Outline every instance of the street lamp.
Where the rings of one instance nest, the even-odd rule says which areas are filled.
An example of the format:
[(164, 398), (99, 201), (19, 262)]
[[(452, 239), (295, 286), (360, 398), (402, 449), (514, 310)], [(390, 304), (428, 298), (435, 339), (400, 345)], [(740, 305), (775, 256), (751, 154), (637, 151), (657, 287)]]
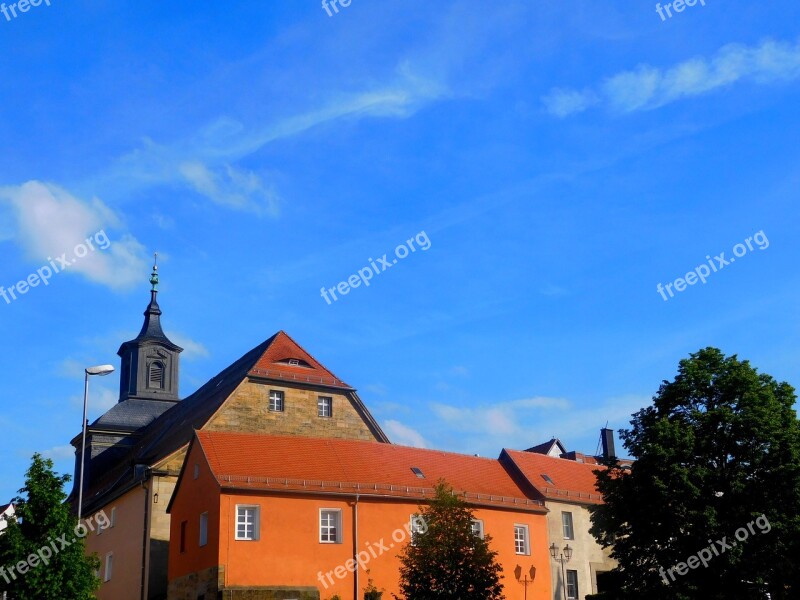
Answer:
[(560, 562), (562, 573), (562, 586), (564, 594), (564, 600), (567, 600), (565, 569), (564, 565), (571, 559), (573, 551), (568, 544), (564, 547), (563, 551), (559, 553), (559, 547), (554, 543), (552, 543), (549, 549), (552, 557)]
[(92, 367), (85, 368), (85, 383), (83, 409), (81, 458), (79, 484), (78, 519), (82, 518), (82, 503), (84, 475), (87, 422), (87, 411), (89, 383), (89, 376), (105, 376), (111, 374), (116, 369), (111, 365), (101, 365)]

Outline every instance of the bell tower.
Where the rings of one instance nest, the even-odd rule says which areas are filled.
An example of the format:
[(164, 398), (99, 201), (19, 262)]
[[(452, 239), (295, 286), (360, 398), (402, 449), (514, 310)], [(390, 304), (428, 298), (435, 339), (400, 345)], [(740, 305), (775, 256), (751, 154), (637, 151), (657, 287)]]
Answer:
[(154, 265), (150, 280), (151, 286), (151, 300), (144, 313), (145, 318), (141, 331), (135, 339), (123, 343), (118, 351), (121, 361), (119, 403), (131, 399), (179, 402), (179, 354), (184, 350), (169, 340), (163, 332), (160, 320), (162, 312), (157, 302), (158, 280), (157, 253), (154, 257)]

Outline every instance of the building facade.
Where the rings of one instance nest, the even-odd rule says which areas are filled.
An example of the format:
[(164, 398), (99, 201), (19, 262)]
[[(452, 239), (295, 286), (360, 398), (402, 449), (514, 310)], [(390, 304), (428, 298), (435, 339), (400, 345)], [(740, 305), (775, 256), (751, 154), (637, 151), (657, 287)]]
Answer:
[[(376, 443), (389, 441), (351, 386), (339, 379), (281, 330), (219, 373), (190, 396), (179, 399), (179, 357), (182, 349), (167, 338), (161, 326), (161, 310), (157, 301), (158, 273), (154, 266), (150, 301), (145, 312), (144, 324), (138, 336), (120, 347), (120, 402), (88, 426), (85, 453), (78, 434), (72, 441), (76, 449), (76, 476), (82, 460), (85, 468), (83, 517), (102, 511), (109, 517), (112, 525), (86, 538), (87, 552), (99, 554), (102, 564), (99, 575), (102, 582), (97, 597), (101, 600), (155, 600), (167, 598), (167, 565), (170, 541), (170, 518), (166, 510), (195, 430), (252, 432), (356, 439)], [(78, 489), (72, 489), (71, 500), (75, 503)]]
[(384, 592), (384, 599), (399, 593), (399, 550), (411, 540), (410, 531), (425, 527), (416, 515), (431, 496), (436, 482), (444, 478), (473, 510), (475, 535), (489, 535), (502, 570), (505, 597), (509, 600), (546, 599), (551, 589), (546, 511), (542, 501), (528, 496), (498, 460), (429, 450), (340, 439), (327, 439), (197, 431), (170, 506), (171, 524), (169, 571), (169, 600), (190, 600), (218, 598), (248, 600), (326, 599), (337, 595), (343, 600), (361, 599), (368, 582)]
[(587, 595), (602, 592), (602, 580), (605, 573), (616, 567), (617, 563), (610, 556), (610, 550), (600, 546), (590, 532), (591, 524), (591, 514), (589, 508), (602, 502), (602, 497), (597, 490), (595, 470), (603, 468), (597, 458), (573, 452), (566, 452), (558, 440), (554, 440), (523, 452), (506, 449), (501, 452), (500, 461), (534, 487), (547, 508), (547, 525), (552, 587), (550, 598), (554, 600), (581, 600)]

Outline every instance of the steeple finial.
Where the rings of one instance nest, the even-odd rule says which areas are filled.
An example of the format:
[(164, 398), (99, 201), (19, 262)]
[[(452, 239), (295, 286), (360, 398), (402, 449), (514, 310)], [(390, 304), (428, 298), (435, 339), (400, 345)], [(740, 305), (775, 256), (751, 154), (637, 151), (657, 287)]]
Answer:
[(150, 282), (152, 286), (151, 291), (157, 292), (157, 288), (159, 281), (158, 275), (157, 258), (157, 251), (154, 254), (154, 262), (153, 269), (151, 275)]

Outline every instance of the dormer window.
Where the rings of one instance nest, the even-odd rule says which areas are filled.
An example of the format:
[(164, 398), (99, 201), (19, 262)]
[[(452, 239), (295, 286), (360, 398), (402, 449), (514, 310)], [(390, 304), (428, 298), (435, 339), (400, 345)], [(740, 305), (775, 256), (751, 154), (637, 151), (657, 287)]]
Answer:
[(150, 365), (148, 373), (148, 387), (154, 389), (164, 389), (164, 363), (160, 361), (153, 361)]
[(291, 357), (288, 357), (278, 360), (277, 360), (275, 364), (288, 366), (308, 368), (312, 368), (312, 366), (306, 361), (300, 358)]

